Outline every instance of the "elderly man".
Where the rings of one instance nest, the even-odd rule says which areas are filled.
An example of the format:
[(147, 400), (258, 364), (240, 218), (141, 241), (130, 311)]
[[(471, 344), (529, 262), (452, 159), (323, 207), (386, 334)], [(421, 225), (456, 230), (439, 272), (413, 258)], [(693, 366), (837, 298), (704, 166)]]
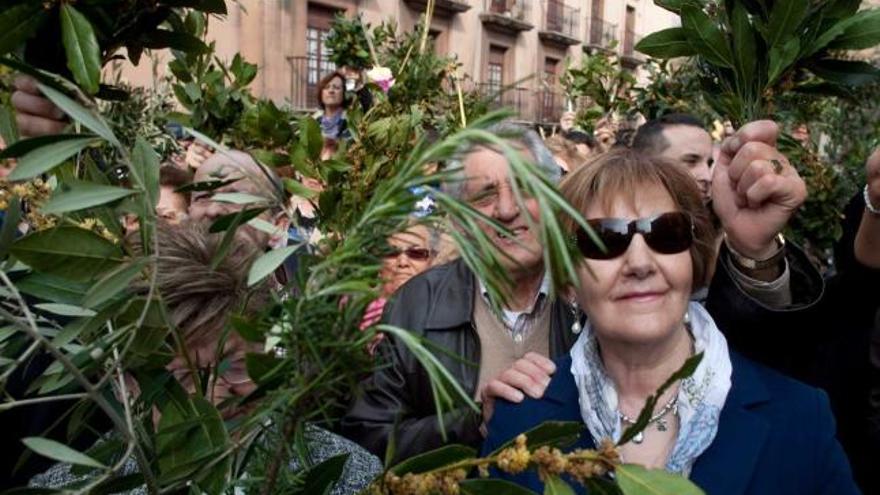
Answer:
[[(386, 314), (386, 323), (411, 330), (461, 359), (442, 353), (435, 354), (465, 390), (482, 402), (482, 416), (463, 408), (446, 413), (443, 418), (447, 441), (475, 445), (482, 441), (481, 427), (491, 415), (496, 397), (518, 402), (527, 395), (540, 398), (555, 367), (550, 360), (567, 352), (575, 337), (577, 310), (562, 300), (550, 300), (539, 237), (530, 227), (525, 215), (537, 218), (537, 202), (527, 198), (520, 204), (511, 189), (509, 163), (499, 150), (477, 144), (464, 152), (459, 166), (467, 179), (460, 185), (460, 198), (470, 201), (476, 209), (509, 230), (516, 239), (497, 234), (489, 224), (482, 227), (498, 248), (507, 255), (501, 260), (513, 281), (503, 314), (496, 316), (488, 307), (484, 285), (461, 259), (432, 269), (416, 277), (400, 289)], [(444, 445), (427, 373), (402, 343), (391, 340), (380, 347), (389, 365), (364, 381), (363, 388), (341, 425), (344, 433), (381, 457), (393, 435), (397, 460)], [(779, 218), (788, 216), (804, 199), (803, 183), (783, 156), (768, 142), (774, 141), (777, 129), (773, 123), (758, 122), (746, 127), (738, 135), (739, 141), (725, 148), (723, 156), (725, 171), (736, 175), (760, 166), (764, 159), (779, 160), (785, 168), (785, 174), (774, 180), (757, 205), (738, 202), (738, 191), (734, 188), (724, 198), (731, 203), (725, 212), (735, 218), (729, 235), (746, 252), (755, 256), (778, 249), (774, 238), (785, 222), (778, 223)], [(560, 171), (535, 133), (520, 130), (510, 143), (555, 181)], [(714, 291), (727, 297), (747, 299), (728, 277), (726, 291)], [(741, 179), (747, 192), (762, 174)], [(511, 127), (503, 125), (492, 131), (509, 137)]]

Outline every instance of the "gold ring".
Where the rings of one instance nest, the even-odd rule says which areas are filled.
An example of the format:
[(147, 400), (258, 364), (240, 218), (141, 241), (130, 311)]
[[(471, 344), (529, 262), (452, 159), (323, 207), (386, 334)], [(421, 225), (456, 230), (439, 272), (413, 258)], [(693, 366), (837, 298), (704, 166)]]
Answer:
[(775, 174), (779, 175), (782, 173), (783, 169), (783, 165), (781, 161), (777, 159), (770, 159), (771, 164), (773, 165), (774, 171)]

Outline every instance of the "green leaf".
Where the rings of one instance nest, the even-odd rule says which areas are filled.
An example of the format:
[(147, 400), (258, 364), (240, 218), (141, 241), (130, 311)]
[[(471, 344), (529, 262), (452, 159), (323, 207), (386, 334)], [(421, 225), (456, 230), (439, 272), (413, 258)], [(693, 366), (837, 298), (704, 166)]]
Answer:
[(89, 20), (78, 11), (69, 3), (61, 3), (60, 15), (62, 38), (67, 60), (67, 66), (71, 71), (76, 82), (89, 94), (94, 94), (98, 92), (100, 82), (101, 62), (101, 52), (93, 29)]
[(80, 181), (72, 182), (68, 191), (57, 191), (41, 210), (42, 213), (51, 214), (58, 214), (90, 208), (119, 200), (137, 192), (129, 189)]
[(733, 68), (732, 55), (724, 35), (704, 11), (699, 7), (689, 3), (684, 3), (681, 9), (682, 23), (688, 39), (697, 52), (709, 62), (720, 67)]
[(70, 117), (110, 143), (114, 146), (121, 147), (120, 143), (104, 119), (95, 112), (86, 108), (66, 95), (55, 89), (42, 83), (38, 83), (38, 87), (43, 94)]
[(320, 193), (313, 189), (307, 187), (297, 180), (291, 179), (284, 179), (283, 182), (286, 190), (292, 195), (298, 196), (309, 199), (315, 199)]
[(874, 83), (880, 78), (880, 69), (868, 63), (859, 61), (825, 59), (817, 62), (809, 67), (812, 72), (823, 79), (840, 85), (857, 87)]
[(298, 244), (277, 249), (274, 249), (265, 253), (255, 260), (249, 271), (248, 278), (248, 286), (253, 286), (271, 274), (290, 256), (302, 245)]
[(16, 144), (20, 139), (14, 113), (9, 107), (0, 105), (0, 136), (7, 144), (9, 146)]
[(211, 196), (211, 201), (216, 201), (240, 205), (261, 204), (270, 203), (269, 199), (264, 197), (245, 193), (218, 193)]
[(197, 192), (212, 191), (236, 182), (241, 178), (234, 178), (236, 179), (222, 180), (218, 180), (200, 181), (191, 183), (177, 188), (174, 192)]
[(769, 52), (768, 87), (775, 83), (780, 76), (795, 62), (799, 53), (800, 46), (800, 42), (798, 38), (792, 38), (782, 46), (778, 45), (772, 47)]
[(776, 0), (771, 13), (765, 32), (765, 39), (769, 47), (773, 47), (787, 42), (792, 36), (796, 34), (801, 24), (806, 17), (810, 6), (810, 2), (802, 0)]
[(474, 458), (478, 452), (473, 448), (461, 445), (447, 445), (447, 446), (412, 457), (398, 464), (389, 470), (399, 476), (409, 473), (418, 474), (437, 468), (445, 466), (464, 460)]
[(309, 157), (313, 160), (318, 160), (320, 157), (320, 153), (323, 146), (323, 137), (321, 133), (320, 127), (316, 121), (310, 117), (306, 117), (300, 120), (299, 128), (300, 132), (300, 145), (306, 150)]
[(42, 2), (26, 1), (8, 8), (0, 12), (0, 56), (12, 51), (29, 39), (35, 34), (46, 17), (43, 7)]
[(343, 453), (329, 458), (305, 472), (303, 486), (292, 493), (295, 494), (312, 495), (327, 494), (330, 490), (341, 477), (343, 473), (346, 462), (350, 455), (349, 453)]
[(696, 52), (689, 43), (684, 28), (676, 27), (655, 32), (648, 35), (636, 44), (635, 49), (640, 52), (652, 57), (663, 59), (668, 59), (678, 57), (688, 57), (696, 55)]
[(54, 135), (42, 136), (20, 140), (9, 146), (5, 149), (0, 151), (0, 159), (15, 158), (20, 157), (34, 150), (53, 143), (69, 140), (81, 139), (89, 136), (82, 134), (56, 134)]
[(263, 207), (259, 207), (257, 208), (245, 209), (219, 217), (216, 221), (213, 222), (209, 229), (209, 233), (217, 233), (226, 231), (232, 229), (234, 229), (243, 224), (258, 216), (268, 208)]
[(550, 476), (545, 482), (544, 495), (575, 495), (573, 488), (566, 482), (557, 476)]
[(494, 479), (467, 479), (459, 483), (462, 495), (536, 495), (534, 492), (519, 485), (506, 480)]
[(190, 480), (202, 488), (195, 492), (222, 493), (227, 475), (231, 468), (231, 459), (228, 455), (209, 470), (205, 471), (203, 466), (209, 461), (216, 461), (229, 447), (229, 437), (219, 412), (216, 407), (202, 397), (193, 397), (183, 401), (170, 401), (160, 407), (161, 417), (157, 428), (156, 449), (160, 483), (164, 485), (177, 481)]
[(76, 306), (66, 304), (54, 303), (43, 303), (39, 304), (35, 304), (34, 307), (47, 312), (61, 316), (78, 317), (91, 317), (97, 314), (92, 310)]
[(842, 34), (834, 39), (828, 46), (829, 49), (842, 50), (858, 50), (870, 48), (880, 44), (880, 9), (873, 9), (862, 11), (851, 17)]
[(83, 295), (88, 289), (88, 285), (41, 273), (33, 273), (22, 279), (15, 282), (16, 286), (21, 292), (43, 300), (60, 303), (81, 306), (81, 302)]
[(650, 470), (634, 464), (625, 464), (615, 467), (615, 473), (618, 484), (624, 495), (699, 495), (704, 494), (703, 490), (686, 478), (660, 470)]
[(826, 18), (835, 19), (847, 18), (853, 16), (858, 10), (862, 0), (830, 0), (822, 12)]
[(817, 36), (811, 45), (805, 50), (804, 55), (805, 57), (809, 57), (823, 49), (845, 31), (849, 25), (853, 23), (856, 19), (855, 17), (848, 17), (839, 21)]
[(37, 271), (76, 281), (88, 281), (117, 266), (122, 260), (122, 253), (118, 246), (91, 231), (71, 226), (63, 226), (58, 228), (33, 233), (14, 242), (10, 251), (18, 259)]
[[(530, 451), (544, 446), (565, 446), (574, 443), (584, 430), (584, 424), (577, 422), (547, 421), (523, 433), (528, 437), (528, 444)], [(512, 439), (497, 448), (491, 455), (496, 455), (502, 450), (513, 445), (515, 439)]]
[(13, 195), (6, 199), (8, 204), (0, 231), (0, 259), (5, 259), (18, 232), (19, 223), (21, 219), (21, 202), (19, 198)]
[(758, 58), (756, 38), (756, 34), (750, 21), (748, 13), (745, 8), (740, 3), (735, 3), (733, 9), (731, 20), (732, 34), (734, 45), (734, 56), (738, 70), (739, 70), (743, 81), (749, 84), (753, 84)]
[(45, 457), (64, 463), (78, 465), (88, 466), (99, 469), (106, 469), (108, 468), (96, 460), (63, 444), (50, 439), (39, 437), (26, 437), (21, 441), (31, 450)]
[(96, 136), (88, 136), (75, 139), (65, 139), (34, 149), (20, 158), (16, 166), (8, 176), (9, 180), (16, 181), (30, 179), (49, 171), (97, 141)]
[(148, 204), (152, 210), (158, 203), (160, 186), (159, 181), (160, 159), (158, 155), (149, 143), (142, 137), (138, 135), (132, 155), (132, 166), (131, 171), (136, 185), (145, 191)]
[(83, 296), (82, 305), (88, 308), (93, 308), (114, 297), (128, 288), (133, 280), (138, 277), (149, 263), (149, 258), (140, 258), (130, 263), (122, 265), (108, 273), (92, 286)]
[(141, 39), (143, 46), (152, 49), (160, 49), (169, 48), (191, 54), (201, 54), (209, 51), (209, 47), (199, 39), (192, 35), (184, 32), (179, 32), (162, 29), (157, 29), (153, 31), (145, 34)]

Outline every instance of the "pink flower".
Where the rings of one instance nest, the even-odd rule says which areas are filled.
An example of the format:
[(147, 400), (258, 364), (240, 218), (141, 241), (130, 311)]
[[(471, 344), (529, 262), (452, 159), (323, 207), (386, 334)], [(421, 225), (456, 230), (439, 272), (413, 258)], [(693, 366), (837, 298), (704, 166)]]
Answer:
[(367, 71), (367, 75), (371, 81), (378, 85), (382, 90), (383, 92), (387, 93), (391, 87), (393, 87), (395, 80), (393, 74), (389, 68), (378, 66)]

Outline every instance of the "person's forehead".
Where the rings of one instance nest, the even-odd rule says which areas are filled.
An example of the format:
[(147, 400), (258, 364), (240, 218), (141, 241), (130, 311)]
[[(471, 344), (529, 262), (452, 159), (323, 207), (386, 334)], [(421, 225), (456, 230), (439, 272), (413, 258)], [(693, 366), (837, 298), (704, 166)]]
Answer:
[(598, 197), (587, 206), (584, 218), (605, 218), (609, 217), (634, 219), (647, 217), (666, 212), (679, 210), (668, 190), (660, 184), (646, 183), (631, 191), (618, 191)]
[(415, 226), (406, 231), (397, 233), (391, 236), (389, 243), (396, 246), (425, 246), (428, 242), (428, 235), (427, 228), (423, 226)]
[(682, 154), (685, 152), (696, 152), (707, 155), (711, 154), (712, 148), (712, 139), (708, 132), (701, 128), (688, 125), (675, 125), (664, 128), (662, 134), (669, 146), (663, 151), (675, 154)]
[[(509, 164), (505, 155), (499, 150), (482, 146), (468, 153), (463, 162), (464, 171), (469, 183), (475, 181), (480, 183), (487, 182), (495, 182), (509, 179), (510, 169)], [(510, 143), (521, 155), (524, 159), (534, 161), (534, 158), (528, 150), (520, 144), (516, 143)]]

